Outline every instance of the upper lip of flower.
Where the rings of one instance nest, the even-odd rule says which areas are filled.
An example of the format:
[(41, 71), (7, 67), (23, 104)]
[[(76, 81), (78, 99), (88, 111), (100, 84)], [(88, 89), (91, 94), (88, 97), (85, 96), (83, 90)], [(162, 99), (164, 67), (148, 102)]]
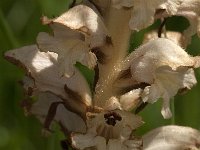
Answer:
[(165, 126), (154, 129), (147, 133), (143, 136), (143, 149), (159, 149), (163, 148), (168, 149), (199, 149), (200, 145), (200, 132), (197, 130), (193, 129), (189, 127), (185, 127), (173, 125), (167, 125), (169, 126)]
[[(190, 89), (196, 82), (195, 76), (192, 68), (196, 67), (197, 62), (200, 60), (195, 57), (189, 56), (183, 49), (174, 43), (170, 40), (164, 38), (160, 38), (151, 41), (145, 44), (136, 50), (131, 54), (127, 58), (122, 66), (122, 70), (126, 70), (130, 69), (129, 76), (126, 78), (130, 78), (136, 82), (131, 82), (125, 83), (128, 85), (122, 85), (122, 89), (128, 87), (132, 84), (145, 83), (150, 84), (143, 88), (138, 87), (140, 90), (139, 95), (137, 89), (132, 89), (132, 93), (127, 94), (127, 98), (134, 95), (135, 101), (141, 97), (144, 102), (150, 102), (152, 103), (156, 101), (160, 98), (163, 98), (163, 102), (162, 115), (166, 118), (171, 117), (171, 113), (169, 107), (169, 102), (171, 97), (175, 96), (178, 90), (185, 88)], [(126, 103), (123, 99), (122, 108), (129, 108), (129, 103)], [(120, 82), (118, 82), (118, 86), (120, 87)], [(122, 101), (123, 96), (119, 99)], [(167, 47), (163, 47), (166, 43)], [(124, 80), (122, 77), (122, 82)], [(119, 77), (118, 80), (121, 80)]]

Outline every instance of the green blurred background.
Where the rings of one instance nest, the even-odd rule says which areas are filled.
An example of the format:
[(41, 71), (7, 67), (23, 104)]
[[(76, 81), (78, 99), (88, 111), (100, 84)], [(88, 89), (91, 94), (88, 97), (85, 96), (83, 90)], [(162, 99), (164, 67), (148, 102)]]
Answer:
[[(20, 102), (23, 98), (23, 92), (18, 82), (23, 76), (23, 71), (4, 60), (3, 53), (7, 50), (35, 43), (36, 36), (41, 31), (48, 31), (48, 27), (40, 25), (40, 17), (45, 14), (49, 17), (54, 17), (67, 10), (70, 2), (69, 0), (0, 0), (0, 150), (60, 150), (59, 141), (65, 137), (58, 130), (56, 126), (54, 127), (55, 133), (47, 138), (41, 137), (41, 124), (33, 117), (25, 117), (23, 111), (20, 107)], [(193, 89), (183, 96), (176, 96), (174, 103), (172, 106), (174, 117), (169, 120), (164, 120), (160, 114), (161, 102), (148, 106), (141, 114), (146, 124), (141, 127), (138, 134), (142, 134), (151, 129), (162, 125), (171, 124), (175, 124), (193, 127), (200, 130), (200, 69), (196, 70), (197, 79), (199, 82)], [(179, 17), (173, 17), (168, 20), (166, 27), (168, 29), (182, 31), (189, 25), (186, 19)], [(130, 49), (132, 50), (141, 44), (144, 33), (158, 27), (160, 23), (158, 20), (154, 25), (145, 30), (133, 34), (130, 43)], [(194, 35), (191, 45), (189, 45), (187, 49), (188, 53), (195, 55), (200, 54), (200, 40)]]

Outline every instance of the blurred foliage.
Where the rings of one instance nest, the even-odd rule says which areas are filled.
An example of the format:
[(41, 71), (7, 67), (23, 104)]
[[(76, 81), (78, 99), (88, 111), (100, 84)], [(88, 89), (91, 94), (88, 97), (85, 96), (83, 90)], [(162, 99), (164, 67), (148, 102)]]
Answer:
[[(23, 111), (20, 107), (20, 102), (23, 98), (23, 92), (18, 82), (23, 77), (23, 72), (13, 65), (4, 60), (3, 53), (7, 50), (35, 43), (36, 36), (41, 31), (48, 31), (48, 26), (42, 26), (40, 22), (40, 16), (45, 15), (51, 17), (57, 16), (61, 13), (68, 9), (68, 6), (71, 1), (65, 0), (0, 0), (0, 78), (0, 150), (34, 150), (38, 149), (49, 150), (60, 150), (60, 140), (64, 138), (57, 126), (54, 127), (55, 133), (47, 138), (41, 137), (41, 124), (33, 117), (25, 117)], [(161, 102), (150, 105), (141, 113), (146, 124), (141, 127), (139, 133), (141, 134), (153, 128), (168, 124), (175, 124), (194, 127), (192, 128), (200, 129), (200, 108), (199, 110), (200, 102), (200, 69), (196, 70), (197, 79), (199, 82), (193, 89), (183, 96), (176, 96), (173, 104), (172, 105), (174, 116), (171, 120), (164, 120), (160, 114)], [(177, 30), (182, 32), (189, 24), (186, 19), (179, 17), (174, 17), (167, 20), (166, 28), (170, 30)], [(132, 35), (130, 43), (130, 49), (131, 51), (140, 45), (145, 32), (157, 28), (161, 22), (157, 21), (156, 23), (147, 29), (143, 30)], [(194, 35), (191, 45), (188, 46), (187, 51), (191, 54), (195, 55), (200, 54), (200, 40)], [(91, 76), (87, 75), (88, 83), (93, 80)], [(84, 70), (84, 66), (79, 68)]]

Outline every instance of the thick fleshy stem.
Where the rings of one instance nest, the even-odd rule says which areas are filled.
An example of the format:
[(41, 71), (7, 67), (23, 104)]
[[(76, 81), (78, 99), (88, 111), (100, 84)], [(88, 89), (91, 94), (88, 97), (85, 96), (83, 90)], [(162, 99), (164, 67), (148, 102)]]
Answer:
[(105, 15), (105, 23), (111, 36), (112, 44), (106, 46), (102, 48), (103, 53), (105, 53), (108, 58), (108, 62), (105, 64), (99, 64), (99, 72), (100, 72), (99, 76), (99, 80), (96, 87), (96, 92), (94, 101), (96, 106), (103, 107), (105, 103), (110, 97), (115, 95), (115, 93), (113, 93), (113, 88), (112, 86), (115, 79), (119, 72), (119, 68), (121, 63), (127, 54), (127, 52), (129, 45), (129, 41), (131, 33), (131, 31), (129, 27), (129, 23), (131, 12), (131, 10), (127, 9), (117, 9), (110, 6)]

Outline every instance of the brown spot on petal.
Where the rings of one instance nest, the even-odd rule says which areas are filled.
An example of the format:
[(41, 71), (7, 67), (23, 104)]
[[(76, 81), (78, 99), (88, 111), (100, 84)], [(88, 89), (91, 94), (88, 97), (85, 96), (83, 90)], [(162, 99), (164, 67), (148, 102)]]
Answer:
[(46, 117), (45, 120), (44, 125), (44, 129), (47, 129), (49, 131), (51, 130), (49, 128), (52, 122), (53, 121), (56, 114), (57, 108), (60, 104), (65, 104), (62, 102), (54, 102), (51, 104)]
[(199, 150), (200, 146), (200, 143), (196, 142), (195, 144), (196, 148), (198, 148)]
[(27, 74), (29, 72), (25, 65), (24, 64), (19, 61), (21, 60), (17, 60), (14, 58), (15, 54), (16, 53), (11, 54), (13, 55), (13, 57), (9, 56), (5, 56), (4, 54), (4, 58), (10, 62), (23, 69), (26, 70)]
[(81, 96), (76, 92), (67, 87), (67, 86), (65, 83), (64, 89), (67, 94), (68, 94), (69, 98), (79, 101), (83, 101)]
[(183, 94), (184, 94), (189, 90), (187, 89), (189, 88), (185, 87), (180, 89), (179, 88), (178, 93), (182, 95)]
[(106, 55), (102, 52), (100, 48), (94, 48), (90, 51), (92, 52), (96, 55), (97, 59), (100, 64), (106, 64), (107, 60)]
[(112, 38), (110, 36), (106, 36), (106, 37), (105, 41), (106, 39), (106, 44), (111, 45), (113, 45)]
[(133, 8), (132, 7), (128, 7), (125, 6), (121, 7), (125, 10), (129, 10)]
[(130, 78), (132, 77), (130, 67), (129, 69), (121, 71), (119, 75), (117, 80), (123, 79)]
[(163, 16), (161, 15), (166, 12), (166, 9), (157, 9), (155, 13), (155, 17), (159, 16)]
[[(34, 89), (32, 87), (28, 87), (28, 89), (25, 89), (24, 87), (25, 93), (26, 95), (31, 96), (32, 96)], [(24, 83), (21, 79), (18, 83), (22, 86), (24, 86)]]
[(144, 110), (144, 107), (145, 109), (148, 104), (147, 102), (140, 101), (143, 103), (139, 104), (140, 105), (136, 108), (135, 113), (136, 114), (137, 114), (143, 110)]

